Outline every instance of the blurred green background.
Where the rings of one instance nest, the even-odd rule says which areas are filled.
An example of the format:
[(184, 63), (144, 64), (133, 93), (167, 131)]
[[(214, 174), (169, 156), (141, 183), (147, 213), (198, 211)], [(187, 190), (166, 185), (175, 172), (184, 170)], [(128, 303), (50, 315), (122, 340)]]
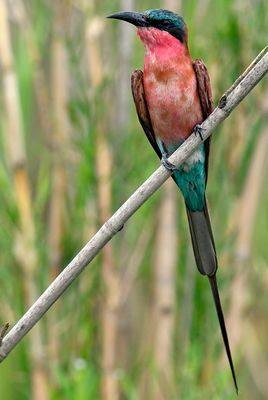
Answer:
[[(215, 102), (267, 43), (268, 0), (189, 0), (185, 1), (93, 0), (0, 0), (0, 128), (1, 132), (0, 197), (0, 281), (0, 319), (13, 325), (101, 225), (159, 165), (138, 123), (131, 97), (130, 74), (134, 68), (143, 68), (143, 49), (132, 26), (116, 21), (106, 20), (105, 16), (119, 10), (144, 10), (150, 8), (168, 8), (183, 15), (189, 27), (189, 45), (192, 56), (204, 59), (210, 73)], [(192, 253), (183, 201), (173, 182), (167, 182), (132, 218), (0, 366), (0, 395), (3, 400), (46, 399), (107, 400), (236, 399), (207, 280), (197, 273)], [(219, 261), (219, 284), (240, 391), (239, 399), (268, 399), (268, 245), (268, 178), (267, 167), (268, 137), (268, 81), (267, 76), (216, 132), (212, 144), (208, 196)]]

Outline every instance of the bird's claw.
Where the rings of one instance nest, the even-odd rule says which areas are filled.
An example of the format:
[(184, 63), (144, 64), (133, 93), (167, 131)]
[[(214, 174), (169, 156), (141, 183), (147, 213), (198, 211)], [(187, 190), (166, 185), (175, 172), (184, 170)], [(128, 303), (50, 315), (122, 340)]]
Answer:
[(178, 170), (178, 168), (168, 160), (168, 156), (167, 153), (163, 153), (161, 161), (162, 165), (168, 170), (174, 172), (172, 171)]
[(204, 141), (204, 137), (203, 139), (202, 131), (206, 130), (200, 125), (198, 124), (194, 127), (193, 131), (196, 136), (199, 135), (199, 136), (202, 141), (203, 143)]

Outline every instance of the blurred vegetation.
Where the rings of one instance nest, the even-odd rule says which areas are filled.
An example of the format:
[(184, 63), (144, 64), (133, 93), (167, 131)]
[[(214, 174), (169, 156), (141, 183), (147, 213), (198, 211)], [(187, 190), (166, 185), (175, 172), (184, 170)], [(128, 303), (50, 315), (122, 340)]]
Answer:
[[(133, 69), (143, 66), (143, 48), (135, 36), (134, 28), (122, 23), (106, 20), (105, 16), (122, 9), (141, 10), (168, 6), (183, 15), (189, 27), (189, 45), (193, 58), (203, 58), (210, 72), (215, 102), (267, 43), (268, 0), (190, 0), (184, 1), (84, 0), (0, 0), (0, 50), (1, 79), (0, 196), (1, 323), (8, 321), (13, 325), (111, 213), (119, 207), (159, 164), (140, 128), (132, 103), (129, 77)], [(140, 209), (117, 236), (83, 273), (26, 338), (16, 348), (1, 365), (1, 399), (74, 399), (78, 400), (157, 399), (236, 399), (207, 281), (197, 273), (193, 260), (183, 202), (175, 187), (167, 184)], [(268, 217), (267, 153), (268, 147), (268, 82), (266, 77), (219, 129), (213, 140), (208, 187), (208, 195), (219, 260), (219, 282), (242, 399), (267, 399), (268, 349), (268, 249), (267, 245)], [(169, 250), (168, 257), (160, 245), (166, 237)], [(170, 266), (165, 270), (165, 263), (156, 267), (165, 258)], [(160, 276), (166, 270), (166, 286)], [(167, 225), (160, 224), (166, 217)]]

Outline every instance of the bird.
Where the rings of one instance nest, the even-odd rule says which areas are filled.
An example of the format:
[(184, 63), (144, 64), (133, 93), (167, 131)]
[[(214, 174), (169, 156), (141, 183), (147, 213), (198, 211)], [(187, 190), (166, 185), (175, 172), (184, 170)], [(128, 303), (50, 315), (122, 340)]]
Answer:
[(201, 124), (213, 110), (213, 104), (211, 87), (209, 75), (204, 62), (200, 59), (193, 61), (188, 48), (188, 28), (183, 18), (174, 12), (163, 9), (151, 9), (143, 12), (121, 11), (107, 17), (124, 21), (134, 25), (137, 29), (137, 34), (145, 47), (144, 70), (135, 70), (131, 77), (131, 87), (138, 117), (144, 131), (151, 145), (165, 167), (172, 172), (172, 178), (181, 191), (185, 202), (193, 250), (197, 267), (200, 273), (208, 278), (212, 292), (223, 341), (235, 388), (238, 395), (238, 386), (220, 299), (216, 275), (218, 266), (215, 243), (212, 231), (205, 192), (207, 183), (210, 139), (202, 140), (199, 146), (182, 165), (177, 168), (168, 160), (169, 156), (194, 132), (203, 139)]

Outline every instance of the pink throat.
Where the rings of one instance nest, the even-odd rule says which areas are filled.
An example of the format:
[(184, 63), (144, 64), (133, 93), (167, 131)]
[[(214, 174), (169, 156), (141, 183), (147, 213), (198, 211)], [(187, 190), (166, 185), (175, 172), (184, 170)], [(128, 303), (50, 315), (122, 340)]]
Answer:
[(165, 55), (165, 57), (185, 55), (188, 55), (187, 36), (187, 31), (186, 34), (186, 39), (185, 43), (182, 43), (176, 38), (167, 32), (156, 28), (150, 27), (148, 28), (138, 28), (137, 33), (141, 40), (145, 44), (146, 53), (157, 53), (158, 56)]

